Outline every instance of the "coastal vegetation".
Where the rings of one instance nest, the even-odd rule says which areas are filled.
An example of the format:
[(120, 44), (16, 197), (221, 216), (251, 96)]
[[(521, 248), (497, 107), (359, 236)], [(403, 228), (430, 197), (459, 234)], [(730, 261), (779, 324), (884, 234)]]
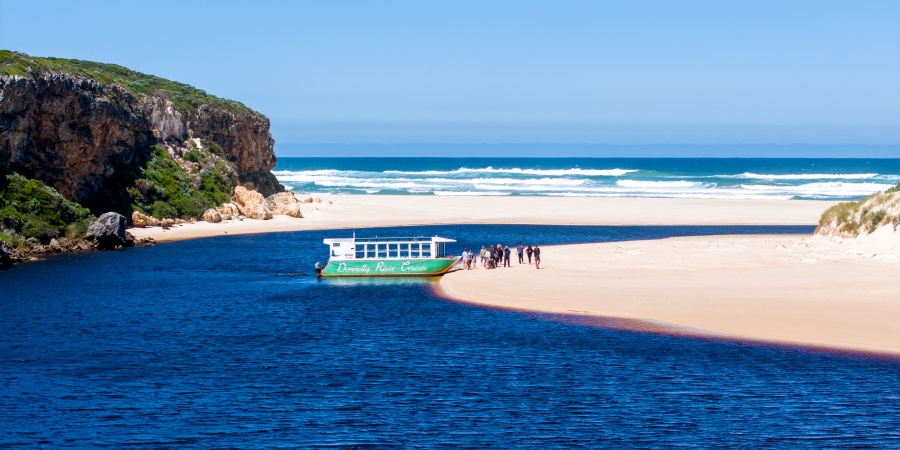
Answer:
[[(239, 183), (268, 195), (284, 190), (270, 172), (276, 162), (268, 119), (238, 102), (218, 98), (192, 86), (133, 71), (117, 65), (59, 58), (41, 58), (0, 49), (0, 123), (10, 123), (0, 133), (0, 158), (0, 168), (39, 180), (98, 215), (111, 210), (127, 215), (136, 210), (164, 218), (196, 218), (206, 209), (228, 201), (234, 187)], [(117, 86), (114, 96), (107, 87)]]
[(832, 235), (846, 237), (853, 237), (873, 232), (882, 226), (890, 224), (896, 227), (900, 226), (900, 183), (882, 193), (877, 193), (856, 202), (843, 202), (835, 205), (824, 212), (820, 219), (816, 234)]
[[(8, 50), (0, 50), (0, 242), (0, 260), (13, 249), (19, 251), (18, 260), (27, 259), (27, 254), (104, 248), (103, 238), (94, 239), (93, 219), (123, 230), (136, 217), (155, 218), (164, 226), (202, 217), (204, 213), (230, 201), (238, 184), (265, 197), (285, 190), (270, 173), (276, 162), (268, 118), (236, 101), (221, 99), (193, 86), (137, 72), (118, 65), (51, 57), (35, 57)], [(84, 245), (86, 235), (95, 245)]]
[(202, 106), (212, 107), (239, 114), (256, 114), (253, 110), (236, 101), (219, 98), (193, 86), (134, 71), (119, 65), (51, 57), (35, 57), (8, 50), (0, 50), (0, 75), (27, 75), (32, 73), (54, 71), (67, 73), (98, 81), (106, 85), (115, 84), (125, 88), (128, 92), (137, 97), (150, 95), (168, 98), (179, 112), (184, 114), (195, 112)]
[(71, 239), (78, 239), (84, 236), (88, 226), (95, 218), (88, 209), (63, 197), (54, 189), (45, 185), (39, 181), (14, 173), (0, 173), (0, 239), (13, 246), (18, 246), (20, 238), (35, 238), (45, 243), (55, 238), (64, 236)]
[(211, 142), (202, 141), (200, 146), (191, 140), (190, 149), (184, 155), (180, 161), (169, 154), (166, 149), (159, 145), (154, 145), (146, 167), (141, 170), (142, 178), (137, 179), (129, 192), (133, 200), (132, 208), (157, 219), (178, 218), (186, 219), (199, 217), (206, 209), (218, 206), (228, 201), (234, 188), (238, 184), (234, 166), (221, 156), (221, 150)]

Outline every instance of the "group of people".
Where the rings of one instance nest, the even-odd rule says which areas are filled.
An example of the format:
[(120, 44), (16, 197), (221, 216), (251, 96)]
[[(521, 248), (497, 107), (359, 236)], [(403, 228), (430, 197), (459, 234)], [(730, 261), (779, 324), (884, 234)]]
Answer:
[[(471, 249), (465, 249), (462, 254), (462, 259), (463, 267), (468, 270), (477, 268), (479, 264), (484, 268), (489, 269), (497, 268), (501, 264), (505, 267), (510, 267), (510, 261), (512, 250), (507, 246), (503, 246), (499, 243), (495, 246), (482, 246), (480, 252), (476, 253)], [(532, 264), (532, 258), (536, 268), (540, 270), (540, 255), (541, 251), (538, 245), (525, 247), (519, 242), (515, 250), (518, 257), (519, 264), (525, 264), (525, 257), (527, 254), (528, 264)]]

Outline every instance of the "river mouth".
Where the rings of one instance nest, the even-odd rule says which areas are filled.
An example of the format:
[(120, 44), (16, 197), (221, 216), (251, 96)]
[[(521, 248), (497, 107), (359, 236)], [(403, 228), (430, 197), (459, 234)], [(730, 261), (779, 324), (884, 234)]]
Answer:
[[(76, 442), (120, 447), (129, 444), (264, 447), (288, 443), (303, 447), (355, 444), (363, 446), (444, 445), (479, 446), (501, 441), (532, 449), (574, 442), (593, 447), (611, 441), (714, 446), (723, 442), (723, 430), (740, 435), (741, 444), (764, 446), (774, 438), (820, 446), (822, 442), (889, 446), (897, 428), (897, 398), (884, 393), (900, 384), (897, 361), (734, 342), (609, 329), (572, 319), (482, 308), (445, 301), (432, 294), (435, 278), (380, 278), (320, 279), (311, 268), (323, 255), (322, 240), (334, 230), (223, 237), (47, 260), (0, 273), (4, 295), (0, 303), (0, 365), (3, 372), (0, 411), (6, 422), (0, 445), (41, 442), (61, 448)], [(461, 225), (377, 230), (381, 234), (438, 234), (458, 239), (460, 247), (543, 238), (541, 243), (609, 239), (651, 238), (692, 231), (710, 233), (715, 229), (489, 226)], [(771, 232), (808, 231), (774, 227)], [(735, 229), (726, 227), (717, 231), (734, 235)]]

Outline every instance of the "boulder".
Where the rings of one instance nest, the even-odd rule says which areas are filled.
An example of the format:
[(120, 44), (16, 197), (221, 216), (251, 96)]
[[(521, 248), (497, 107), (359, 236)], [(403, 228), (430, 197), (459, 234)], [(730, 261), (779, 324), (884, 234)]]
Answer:
[(303, 204), (313, 203), (314, 201), (315, 200), (311, 197), (309, 197), (301, 201), (302, 205)]
[(126, 231), (127, 221), (125, 217), (115, 212), (109, 212), (102, 215), (94, 222), (89, 227), (85, 235), (85, 241), (89, 242), (95, 247), (99, 249), (112, 249), (121, 246), (126, 246)]
[(8, 245), (0, 240), (0, 269), (6, 269), (12, 265), (12, 259), (10, 255), (11, 251), (11, 248), (7, 246)]
[(233, 203), (229, 202), (223, 205), (216, 210), (223, 216), (235, 216), (241, 213), (241, 209)]
[(133, 226), (139, 228), (150, 227), (159, 225), (159, 220), (153, 217), (143, 214), (138, 211), (133, 211), (131, 218)]
[(236, 216), (240, 214), (240, 210), (236, 204), (229, 202), (222, 205), (218, 210), (219, 213), (224, 216)]
[(281, 193), (273, 194), (265, 199), (274, 215), (284, 215), (296, 218), (303, 218), (300, 208), (300, 203), (294, 195), (290, 192), (283, 192)]
[(272, 218), (272, 214), (264, 197), (257, 191), (247, 189), (242, 186), (236, 186), (233, 200), (240, 209), (242, 215), (248, 218), (263, 220), (267, 220)]
[(204, 212), (202, 216), (202, 220), (211, 223), (219, 223), (223, 221), (222, 216), (217, 210), (210, 208)]

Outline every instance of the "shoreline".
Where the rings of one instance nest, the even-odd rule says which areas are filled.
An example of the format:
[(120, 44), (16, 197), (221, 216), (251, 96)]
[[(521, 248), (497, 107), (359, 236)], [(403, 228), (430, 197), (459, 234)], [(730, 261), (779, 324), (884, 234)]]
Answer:
[(279, 215), (270, 220), (243, 219), (219, 223), (196, 222), (173, 227), (167, 230), (157, 227), (128, 229), (137, 239), (151, 237), (158, 243), (226, 235), (315, 230), (463, 224), (639, 226), (767, 225), (817, 225), (821, 213), (837, 202), (810, 200), (687, 199), (631, 197), (491, 197), (392, 195), (321, 195), (322, 203), (301, 204), (302, 220)]
[[(568, 317), (635, 331), (894, 356), (900, 355), (900, 308), (900, 285), (891, 282), (900, 266), (900, 248), (877, 240), (864, 245), (801, 235), (723, 235), (668, 238), (657, 240), (546, 246), (542, 270), (496, 270), (454, 271), (440, 278), (434, 293), (448, 300), (485, 307)], [(198, 222), (165, 230), (154, 228), (129, 230), (137, 237), (152, 237), (159, 242), (237, 234), (418, 225), (465, 224), (640, 226), (648, 225), (815, 225), (823, 211), (836, 202), (792, 200), (719, 200), (634, 198), (472, 197), (322, 195), (322, 203), (303, 204), (303, 220), (280, 216), (268, 221), (246, 219), (217, 224)], [(504, 292), (502, 286), (518, 286), (513, 292)], [(580, 268), (560, 261), (579, 261)]]
[[(541, 270), (515, 264), (509, 269), (457, 271), (443, 276), (435, 293), (450, 300), (485, 307), (535, 313), (576, 317), (623, 325), (621, 329), (666, 334), (896, 356), (900, 356), (900, 301), (900, 286), (892, 282), (900, 264), (900, 254), (856, 255), (831, 240), (793, 235), (684, 236), (651, 241), (637, 241), (545, 246)], [(567, 262), (581, 261), (576, 268)]]
[(593, 327), (611, 330), (671, 337), (676, 337), (761, 346), (791, 350), (802, 349), (811, 351), (870, 358), (888, 359), (892, 361), (900, 360), (900, 352), (863, 348), (855, 348), (788, 341), (780, 341), (750, 338), (734, 335), (729, 335), (668, 323), (647, 319), (598, 315), (582, 312), (571, 312), (563, 313), (538, 310), (496, 306), (483, 303), (475, 303), (447, 295), (438, 284), (431, 288), (434, 295), (450, 302), (494, 310), (533, 315), (542, 319), (579, 326)]

